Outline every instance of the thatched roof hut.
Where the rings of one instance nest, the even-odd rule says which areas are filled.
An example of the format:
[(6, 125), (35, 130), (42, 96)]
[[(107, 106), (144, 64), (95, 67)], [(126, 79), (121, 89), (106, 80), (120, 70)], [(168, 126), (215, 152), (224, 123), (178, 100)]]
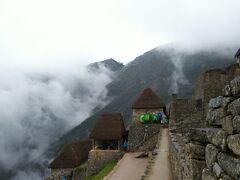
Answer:
[(161, 100), (160, 99), (151, 88), (148, 88), (144, 90), (133, 104), (132, 107), (134, 109), (153, 109), (162, 108), (166, 106), (161, 102)]
[(73, 143), (66, 145), (59, 155), (50, 163), (49, 168), (53, 169), (68, 168), (74, 168), (80, 165), (85, 162), (88, 158), (89, 151), (90, 151), (92, 147), (92, 143), (91, 140), (87, 140), (89, 139)]
[(125, 134), (125, 128), (122, 115), (120, 114), (122, 113), (105, 113), (107, 114), (102, 114), (97, 121), (97, 122), (90, 135), (90, 138), (96, 140), (102, 141), (107, 140), (120, 140)]

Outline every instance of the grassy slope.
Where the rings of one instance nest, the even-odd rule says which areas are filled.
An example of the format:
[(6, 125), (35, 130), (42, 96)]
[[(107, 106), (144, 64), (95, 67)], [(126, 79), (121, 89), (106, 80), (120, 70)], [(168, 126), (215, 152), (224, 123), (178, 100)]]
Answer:
[(94, 176), (87, 177), (85, 180), (101, 180), (111, 172), (116, 165), (117, 163), (117, 161), (113, 161), (109, 163), (99, 172), (99, 173)]

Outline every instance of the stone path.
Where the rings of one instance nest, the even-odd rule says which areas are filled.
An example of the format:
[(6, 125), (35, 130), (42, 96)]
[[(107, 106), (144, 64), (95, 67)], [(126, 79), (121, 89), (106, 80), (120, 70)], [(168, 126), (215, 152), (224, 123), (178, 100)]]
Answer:
[(152, 180), (172, 180), (171, 170), (170, 166), (169, 157), (169, 153), (168, 134), (168, 129), (162, 129), (161, 136), (159, 140), (159, 148), (157, 149), (157, 153), (158, 153), (150, 170), (149, 176), (148, 174), (145, 179)]
[(140, 180), (141, 178), (144, 174), (144, 172), (148, 163), (148, 159), (146, 158), (134, 158), (140, 154), (141, 153), (126, 153), (122, 159), (121, 159), (113, 170), (108, 176), (103, 179), (106, 180)]

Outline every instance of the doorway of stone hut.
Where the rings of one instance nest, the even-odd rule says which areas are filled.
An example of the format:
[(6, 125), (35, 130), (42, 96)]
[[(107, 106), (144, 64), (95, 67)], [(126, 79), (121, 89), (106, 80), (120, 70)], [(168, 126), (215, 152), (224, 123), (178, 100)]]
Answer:
[(118, 150), (118, 140), (112, 140), (110, 141), (105, 141), (101, 143), (102, 149), (105, 150)]

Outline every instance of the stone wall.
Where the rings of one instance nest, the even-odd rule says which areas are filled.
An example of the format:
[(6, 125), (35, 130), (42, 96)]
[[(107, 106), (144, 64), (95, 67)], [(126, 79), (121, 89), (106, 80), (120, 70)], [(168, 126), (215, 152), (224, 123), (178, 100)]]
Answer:
[(170, 133), (169, 136), (169, 146), (170, 151), (169, 155), (173, 177), (174, 180), (201, 180), (202, 169), (206, 168), (205, 167), (205, 149), (204, 145), (201, 144), (196, 141), (191, 141), (189, 140), (184, 136), (180, 133)]
[(229, 179), (240, 180), (240, 75), (233, 80), (225, 87), (223, 91), (223, 95), (216, 98), (210, 100), (209, 105), (209, 110), (207, 116), (207, 121), (209, 126), (214, 127), (220, 127), (215, 129), (215, 131), (207, 133), (207, 139), (208, 143), (205, 149), (206, 155), (206, 163), (207, 167), (203, 170), (202, 175), (203, 180), (214, 179)]
[[(238, 75), (240, 75), (240, 68), (238, 64), (234, 64), (224, 69), (216, 69), (208, 71), (201, 75), (197, 81), (195, 86), (195, 90), (191, 100), (183, 99), (177, 99), (176, 94), (172, 97), (170, 109), (170, 137), (169, 135), (171, 165), (174, 176), (174, 180), (188, 180), (229, 179), (240, 179), (239, 173), (240, 169), (239, 159), (238, 155), (240, 141), (238, 138), (240, 135), (240, 131), (237, 130), (240, 125), (239, 114), (240, 110), (239, 87), (240, 81)], [(231, 81), (234, 77), (238, 77), (235, 80)]]
[(73, 168), (64, 168), (60, 169), (51, 169), (51, 173), (50, 177), (47, 178), (50, 180), (62, 180), (62, 176), (70, 176), (72, 174), (73, 170)]
[(203, 105), (202, 100), (193, 100), (181, 99), (177, 99), (177, 95), (173, 95), (170, 106), (170, 126), (172, 130), (175, 126), (178, 132), (186, 132), (189, 128), (194, 127), (203, 127), (205, 123), (203, 111)]
[(157, 108), (159, 109), (133, 109), (132, 119), (133, 123), (140, 124), (141, 124), (139, 120), (141, 115), (148, 113), (153, 114), (158, 114), (159, 112), (163, 112), (163, 109), (161, 108)]
[(116, 160), (120, 159), (123, 155), (124, 153), (122, 151), (116, 150), (92, 150), (89, 152), (88, 163), (87, 172), (87, 176), (91, 176), (99, 172), (105, 165), (114, 160)]
[(200, 76), (196, 82), (192, 99), (177, 99), (177, 95), (173, 95), (171, 100), (170, 111), (170, 127), (172, 128), (177, 127), (177, 130), (181, 132), (186, 132), (186, 130), (192, 127), (203, 127), (207, 125), (206, 118), (208, 110), (208, 103), (210, 99), (218, 96), (222, 93), (222, 89), (236, 76), (240, 75), (240, 68), (238, 64), (233, 64), (224, 69), (215, 69), (207, 71)]
[(73, 170), (73, 175), (72, 180), (82, 180), (86, 177), (87, 173), (87, 162), (78, 167)]
[(192, 98), (196, 100), (201, 98), (204, 106), (204, 117), (206, 117), (207, 110), (207, 106), (210, 99), (219, 96), (221, 93), (223, 88), (235, 77), (240, 75), (240, 68), (238, 64), (234, 64), (229, 66), (224, 69), (214, 69), (207, 71), (199, 76), (199, 77), (195, 84), (194, 92)]
[(129, 129), (128, 140), (128, 150), (131, 151), (150, 151), (154, 149), (157, 143), (158, 137), (160, 130), (161, 125), (159, 124), (146, 124), (132, 123)]
[(240, 180), (240, 75), (223, 88), (222, 96), (219, 96), (210, 100), (208, 104), (208, 110), (206, 120), (208, 127), (202, 128), (190, 128), (187, 133), (177, 133), (173, 130), (169, 133), (170, 153), (171, 165), (174, 176), (174, 180), (215, 180), (219, 179), (226, 180)]

